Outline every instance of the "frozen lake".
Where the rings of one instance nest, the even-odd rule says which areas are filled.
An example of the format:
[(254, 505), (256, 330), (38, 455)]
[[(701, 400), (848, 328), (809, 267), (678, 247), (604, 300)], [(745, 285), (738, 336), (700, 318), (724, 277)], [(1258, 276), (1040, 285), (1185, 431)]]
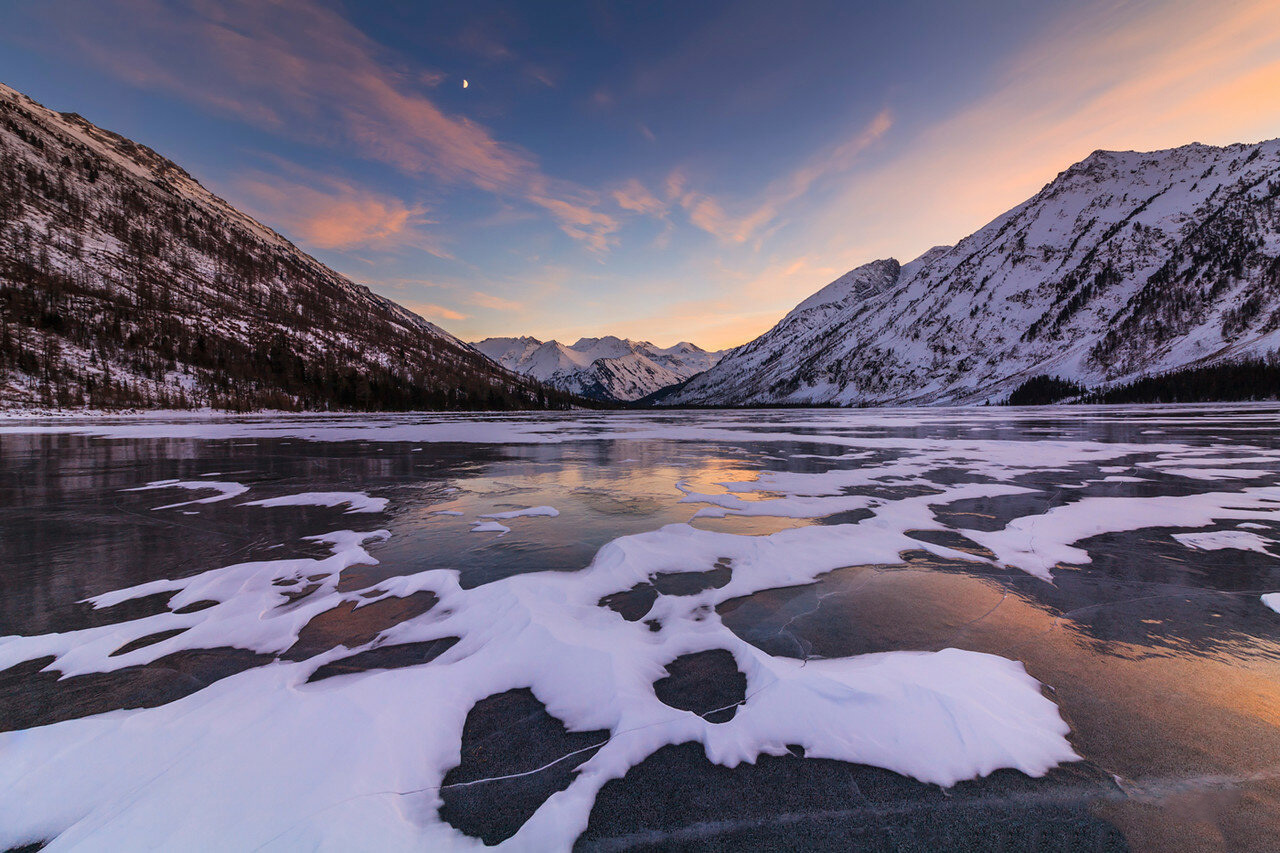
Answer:
[(465, 849), (500, 843), (513, 849), (1274, 850), (1280, 835), (1280, 615), (1262, 597), (1280, 591), (1280, 407), (1256, 406), (827, 411), (821, 410), (450, 416), (132, 417), (0, 424), (0, 849), (47, 843), (50, 849)]

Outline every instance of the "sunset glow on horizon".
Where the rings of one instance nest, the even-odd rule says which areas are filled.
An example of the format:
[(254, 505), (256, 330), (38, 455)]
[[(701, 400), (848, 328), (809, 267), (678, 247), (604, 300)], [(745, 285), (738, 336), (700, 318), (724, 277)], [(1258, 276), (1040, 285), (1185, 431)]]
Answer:
[(670, 345), (685, 339), (711, 350), (738, 345), (766, 330), (794, 305), (854, 266), (883, 256), (908, 261), (935, 244), (952, 244), (1036, 192), (1059, 172), (1096, 149), (1153, 150), (1199, 142), (1218, 145), (1280, 137), (1280, 5), (1267, 0), (1087, 2), (906, 3), (658, 4), (641, 9), (589, 2), (554, 5), (483, 3), (447, 8), (292, 0), (216, 3), (112, 0), (102, 3), (12, 4), (0, 43), (0, 79), (54, 109), (78, 112), (181, 163), (201, 182), (334, 268), (469, 340), (518, 334), (565, 341), (610, 334)]

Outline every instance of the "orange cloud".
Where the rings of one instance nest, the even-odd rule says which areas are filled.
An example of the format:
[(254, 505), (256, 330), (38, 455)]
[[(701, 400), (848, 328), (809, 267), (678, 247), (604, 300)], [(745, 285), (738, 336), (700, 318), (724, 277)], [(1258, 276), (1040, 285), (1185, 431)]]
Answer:
[(424, 227), (430, 224), (424, 207), (407, 205), (399, 199), (335, 178), (295, 167), (287, 167), (294, 177), (254, 172), (238, 180), (234, 186), (246, 207), (263, 219), (277, 225), (305, 246), (324, 249), (387, 248), (410, 246), (444, 258), (451, 257)]
[(612, 217), (593, 208), (590, 204), (544, 195), (536, 191), (529, 193), (529, 201), (551, 212), (559, 222), (561, 230), (573, 238), (585, 241), (593, 250), (604, 252), (612, 242), (611, 236), (618, 228), (618, 222)]
[(427, 303), (410, 303), (405, 306), (415, 313), (430, 320), (436, 321), (440, 320), (459, 321), (468, 319), (468, 315), (443, 306)]

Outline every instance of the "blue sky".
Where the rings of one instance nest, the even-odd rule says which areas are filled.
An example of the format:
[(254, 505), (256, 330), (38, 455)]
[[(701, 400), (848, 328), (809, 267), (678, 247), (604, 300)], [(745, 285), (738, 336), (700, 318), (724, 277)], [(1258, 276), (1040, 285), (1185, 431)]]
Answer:
[(668, 344), (687, 339), (711, 348), (741, 343), (764, 330), (797, 302), (853, 266), (886, 255), (908, 260), (934, 244), (953, 242), (1032, 194), (1061, 170), (1096, 148), (1155, 149), (1197, 141), (1220, 144), (1280, 136), (1280, 4), (1255, 0), (1111, 2), (766, 2), (346, 3), (306, 0), (171, 3), (152, 0), (0, 2), (7, 23), (0, 37), (0, 79), (53, 108), (72, 111), (156, 149), (338, 270), (425, 315), (466, 339), (517, 333), (566, 339), (611, 333)]

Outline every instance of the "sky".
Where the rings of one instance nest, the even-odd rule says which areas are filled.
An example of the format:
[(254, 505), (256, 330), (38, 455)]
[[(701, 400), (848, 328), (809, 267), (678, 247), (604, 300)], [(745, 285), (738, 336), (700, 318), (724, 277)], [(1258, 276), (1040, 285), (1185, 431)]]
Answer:
[(338, 271), (424, 315), (465, 340), (512, 334), (564, 341), (611, 334), (670, 345), (685, 339), (712, 350), (744, 343), (769, 328), (797, 303), (854, 266), (885, 256), (907, 261), (934, 245), (952, 244), (1026, 198), (1094, 149), (1153, 150), (1197, 142), (1219, 145), (1280, 137), (1280, 4), (1272, 0), (969, 0), (699, 2), (341, 2), (337, 0), (0, 0), (0, 80), (54, 109), (72, 111), (167, 155), (224, 199), (259, 218)]

